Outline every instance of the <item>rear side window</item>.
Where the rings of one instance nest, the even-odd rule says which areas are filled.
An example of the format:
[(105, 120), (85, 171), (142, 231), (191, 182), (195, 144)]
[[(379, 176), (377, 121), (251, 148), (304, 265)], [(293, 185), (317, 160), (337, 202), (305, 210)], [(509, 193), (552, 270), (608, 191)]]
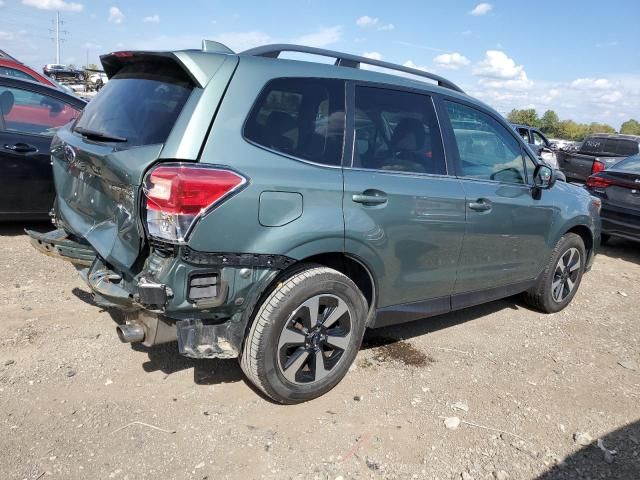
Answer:
[(185, 72), (174, 62), (139, 62), (124, 66), (101, 90), (87, 106), (74, 128), (81, 127), (104, 135), (125, 138), (123, 145), (129, 147), (156, 144), (165, 142), (193, 88), (193, 84)]
[(307, 78), (283, 78), (270, 81), (258, 98), (245, 124), (244, 135), (247, 140), (278, 152), (321, 164), (337, 166), (341, 164), (345, 126), (344, 89), (344, 82), (340, 80)]
[(0, 128), (10, 132), (47, 136), (53, 136), (56, 130), (78, 117), (81, 111), (59, 99), (35, 92), (19, 88), (0, 87)]
[(432, 100), (428, 95), (373, 87), (357, 86), (355, 94), (355, 138), (353, 168), (359, 168), (432, 174), (447, 174), (442, 141)]
[(19, 70), (3, 66), (0, 66), (0, 75), (5, 76), (16, 78), (24, 79), (32, 81), (36, 80), (35, 78), (28, 74)]

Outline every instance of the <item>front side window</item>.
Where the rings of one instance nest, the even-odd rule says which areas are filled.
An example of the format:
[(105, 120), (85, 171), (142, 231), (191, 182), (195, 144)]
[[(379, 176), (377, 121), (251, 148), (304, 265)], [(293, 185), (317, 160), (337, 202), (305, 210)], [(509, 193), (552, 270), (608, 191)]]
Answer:
[(18, 88), (0, 86), (0, 123), (0, 127), (9, 132), (49, 136), (53, 136), (57, 129), (78, 117), (80, 111), (65, 102), (49, 96)]
[[(487, 114), (473, 108), (445, 100), (447, 111), (452, 124), (460, 159), (460, 174), (465, 177), (498, 181), (502, 182), (524, 184), (526, 183), (526, 177), (521, 149), (517, 141), (504, 126)], [(472, 130), (457, 127), (461, 115), (483, 125), (482, 130)]]
[(247, 140), (280, 153), (325, 165), (340, 166), (342, 157), (345, 122), (344, 93), (344, 82), (340, 80), (305, 78), (281, 78), (269, 82), (257, 100), (245, 124), (244, 135)]
[(446, 174), (446, 165), (440, 132), (432, 100), (428, 95), (371, 87), (357, 86), (355, 93), (355, 137), (353, 167), (358, 168), (432, 174)]
[(534, 146), (535, 145), (543, 147), (547, 145), (547, 143), (544, 137), (539, 133), (535, 131), (532, 132)]

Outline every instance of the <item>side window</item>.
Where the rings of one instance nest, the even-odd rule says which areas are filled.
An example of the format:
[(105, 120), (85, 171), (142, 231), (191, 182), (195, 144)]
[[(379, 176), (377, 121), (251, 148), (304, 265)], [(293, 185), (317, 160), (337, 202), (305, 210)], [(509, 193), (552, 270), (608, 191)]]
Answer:
[(541, 146), (543, 147), (547, 145), (547, 143), (545, 139), (539, 132), (533, 131), (532, 130), (533, 142), (536, 146)]
[(443, 145), (432, 100), (428, 95), (419, 94), (373, 87), (357, 86), (355, 93), (355, 140), (353, 166), (359, 168), (433, 174), (446, 174), (446, 168)]
[(340, 80), (333, 80), (306, 78), (282, 78), (269, 82), (258, 98), (249, 116), (244, 129), (245, 138), (257, 144), (288, 155), (323, 164), (337, 166), (341, 164), (345, 124), (344, 91), (344, 82)]
[[(452, 124), (460, 158), (460, 169), (462, 176), (466, 177), (499, 181), (503, 182), (524, 184), (526, 178), (520, 145), (507, 129), (490, 116), (478, 110), (448, 101), (444, 101)], [(462, 120), (472, 121), (480, 126), (476, 129), (458, 128)]]
[(26, 73), (19, 70), (3, 66), (0, 66), (0, 75), (5, 76), (33, 81), (36, 79)]
[(533, 184), (534, 173), (536, 168), (537, 164), (529, 154), (525, 152), (524, 158), (525, 160), (525, 166), (527, 174), (527, 183), (529, 184)]
[(58, 128), (77, 118), (80, 111), (60, 100), (45, 95), (22, 89), (5, 87), (0, 87), (0, 113), (3, 117), (0, 125), (4, 125), (5, 130), (22, 133), (52, 136)]
[(528, 129), (524, 128), (519, 128), (517, 129), (518, 133), (525, 143), (529, 143), (529, 136)]

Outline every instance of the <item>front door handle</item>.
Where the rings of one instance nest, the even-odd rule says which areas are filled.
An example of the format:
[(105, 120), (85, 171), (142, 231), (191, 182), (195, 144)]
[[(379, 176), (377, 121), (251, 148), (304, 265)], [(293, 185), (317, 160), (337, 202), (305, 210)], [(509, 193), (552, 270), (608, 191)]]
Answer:
[(370, 206), (381, 205), (386, 204), (388, 200), (385, 193), (377, 190), (366, 190), (360, 194), (352, 194), (352, 202), (360, 203), (366, 206)]
[(489, 202), (485, 200), (479, 199), (479, 200), (474, 202), (470, 202), (468, 205), (470, 209), (475, 211), (482, 212), (491, 210), (492, 206)]
[(4, 149), (10, 150), (15, 152), (18, 153), (23, 153), (36, 152), (37, 150), (38, 149), (33, 146), (25, 143), (17, 143), (13, 145), (4, 144)]

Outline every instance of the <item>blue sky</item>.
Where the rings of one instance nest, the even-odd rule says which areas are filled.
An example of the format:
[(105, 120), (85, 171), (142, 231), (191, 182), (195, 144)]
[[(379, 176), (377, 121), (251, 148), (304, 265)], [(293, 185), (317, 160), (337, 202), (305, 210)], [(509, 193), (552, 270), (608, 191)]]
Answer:
[(480, 98), (505, 114), (512, 108), (534, 107), (541, 113), (548, 108), (556, 110), (561, 117), (587, 122), (593, 121), (608, 122), (618, 129), (621, 122), (631, 117), (640, 118), (640, 0), (611, 0), (603, 4), (594, 0), (519, 2), (496, 0), (484, 3), (476, 1), (399, 1), (392, 2), (283, 0), (267, 2), (192, 0), (180, 2), (172, 1), (0, 0), (0, 46), (37, 69), (55, 60), (55, 46), (49, 38), (55, 11), (60, 10), (67, 33), (62, 48), (62, 62), (80, 64), (97, 62), (98, 54), (121, 49), (168, 49), (199, 48), (202, 38), (218, 40), (238, 51), (264, 43), (293, 42), (345, 51), (434, 71), (456, 82), (472, 95)]

